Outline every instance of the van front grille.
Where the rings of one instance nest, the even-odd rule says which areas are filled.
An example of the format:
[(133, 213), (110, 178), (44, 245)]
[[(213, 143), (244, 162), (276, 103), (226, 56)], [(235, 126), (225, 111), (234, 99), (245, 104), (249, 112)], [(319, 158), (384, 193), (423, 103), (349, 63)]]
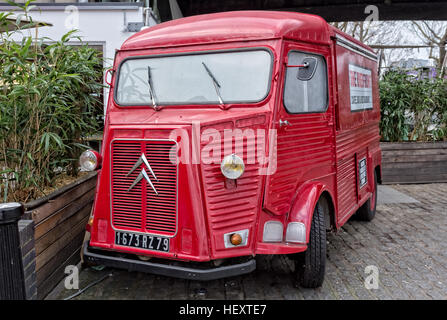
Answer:
[[(177, 151), (175, 142), (168, 140), (113, 140), (111, 148), (111, 172), (112, 194), (111, 200), (112, 208), (112, 224), (116, 229), (134, 231), (168, 236), (172, 236), (176, 233), (177, 225), (177, 165), (170, 160), (175, 159)], [(133, 168), (138, 161), (143, 162), (132, 172)], [(153, 185), (153, 189), (144, 174), (143, 169)], [(145, 157), (150, 168), (146, 165), (145, 161), (139, 161)], [(141, 180), (134, 184), (140, 175)]]

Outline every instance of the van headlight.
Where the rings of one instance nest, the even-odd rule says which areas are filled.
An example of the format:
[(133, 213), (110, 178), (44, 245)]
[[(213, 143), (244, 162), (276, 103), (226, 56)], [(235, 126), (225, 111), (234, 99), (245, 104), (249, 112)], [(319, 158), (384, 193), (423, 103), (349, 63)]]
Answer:
[(221, 164), (221, 171), (224, 176), (229, 179), (237, 179), (244, 173), (245, 167), (243, 160), (238, 156), (234, 154), (232, 154), (225, 157), (224, 158)]
[(81, 154), (80, 159), (80, 165), (82, 170), (87, 171), (93, 171), (99, 168), (99, 167), (101, 163), (102, 159), (98, 152), (97, 152), (93, 150), (86, 150)]

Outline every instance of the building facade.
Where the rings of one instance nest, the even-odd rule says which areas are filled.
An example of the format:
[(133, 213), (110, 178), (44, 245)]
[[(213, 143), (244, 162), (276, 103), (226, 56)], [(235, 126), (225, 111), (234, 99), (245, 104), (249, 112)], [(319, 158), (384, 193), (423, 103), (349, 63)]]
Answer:
[[(104, 68), (112, 65), (115, 52), (126, 39), (143, 28), (152, 26), (157, 24), (157, 18), (152, 9), (148, 7), (148, 3), (123, 1), (117, 2), (86, 2), (82, 0), (78, 2), (71, 0), (40, 0), (32, 3), (35, 7), (28, 12), (34, 21), (50, 23), (52, 26), (39, 27), (37, 31), (39, 38), (45, 37), (49, 39), (48, 42), (60, 40), (63, 35), (72, 30), (78, 30), (76, 35), (80, 36), (82, 41), (76, 40), (69, 41), (73, 45), (87, 44), (101, 51), (104, 58)], [(11, 11), (15, 14), (20, 14), (20, 8), (7, 4), (5, 0), (0, 0), (0, 12), (7, 12)], [(23, 36), (28, 36), (30, 31), (26, 30), (15, 35), (18, 41)], [(104, 102), (107, 102), (108, 90), (104, 91)], [(23, 3), (23, 0), (16, 0), (16, 3)], [(31, 31), (32, 36), (35, 36), (35, 32)]]

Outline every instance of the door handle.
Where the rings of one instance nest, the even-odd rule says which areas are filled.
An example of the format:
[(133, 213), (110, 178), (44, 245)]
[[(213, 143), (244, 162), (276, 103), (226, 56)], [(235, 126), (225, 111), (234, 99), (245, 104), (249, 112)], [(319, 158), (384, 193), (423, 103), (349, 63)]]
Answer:
[(281, 128), (283, 126), (291, 126), (291, 124), (288, 120), (284, 120), (280, 119), (279, 122), (279, 127)]

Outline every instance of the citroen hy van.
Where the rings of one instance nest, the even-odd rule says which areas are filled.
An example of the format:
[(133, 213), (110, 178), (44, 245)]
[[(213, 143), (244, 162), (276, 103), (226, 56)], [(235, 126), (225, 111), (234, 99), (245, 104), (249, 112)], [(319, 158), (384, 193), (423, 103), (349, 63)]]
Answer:
[(107, 78), (110, 86), (101, 151), (88, 150), (81, 155), (81, 166), (86, 170), (98, 170), (95, 199), (82, 252), (84, 262), (187, 279), (208, 280), (248, 273), (256, 268), (256, 255), (286, 255), (296, 262), (296, 279), (303, 287), (318, 287), (323, 283), (326, 254), (326, 231), (340, 229), (352, 215), (362, 220), (372, 220), (376, 212), (377, 185), (381, 180), (381, 151), (379, 145), (379, 121), (380, 117), (376, 55), (372, 49), (333, 27), (317, 16), (290, 12), (243, 11), (194, 16), (160, 24), (132, 35), (117, 51), (113, 67)]

